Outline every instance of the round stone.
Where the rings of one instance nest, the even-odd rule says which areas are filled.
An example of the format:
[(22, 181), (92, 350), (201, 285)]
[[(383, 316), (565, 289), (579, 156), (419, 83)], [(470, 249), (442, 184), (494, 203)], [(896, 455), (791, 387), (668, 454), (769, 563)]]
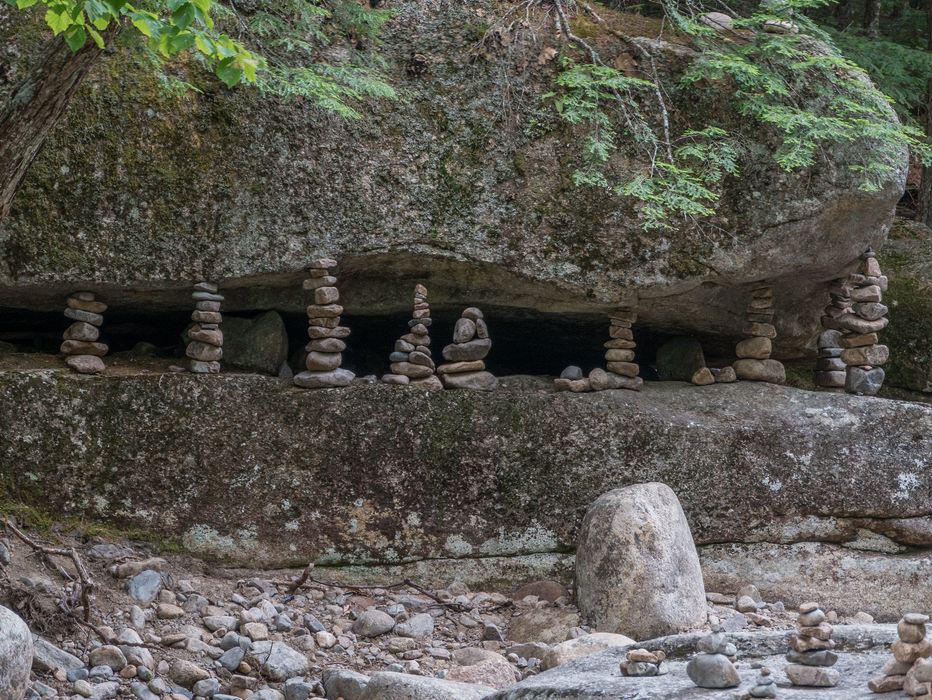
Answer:
[(453, 335), (453, 341), (458, 344), (470, 341), (476, 336), (476, 325), (473, 320), (466, 318), (460, 318), (455, 325)]

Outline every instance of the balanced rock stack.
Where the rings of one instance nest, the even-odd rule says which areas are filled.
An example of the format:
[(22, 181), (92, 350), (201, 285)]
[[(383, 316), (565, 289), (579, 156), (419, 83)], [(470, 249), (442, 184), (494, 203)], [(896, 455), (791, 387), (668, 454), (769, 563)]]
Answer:
[(332, 273), (337, 264), (335, 260), (323, 258), (310, 263), (309, 277), (303, 284), (305, 290), (313, 290), (315, 302), (307, 307), (309, 343), (305, 347), (307, 354), (305, 361), (306, 370), (295, 375), (293, 381), (295, 385), (304, 388), (344, 387), (350, 384), (355, 376), (353, 372), (342, 368), (342, 353), (346, 347), (344, 339), (350, 335), (350, 328), (340, 325), (343, 308), (338, 302), (340, 298), (336, 277)]
[(637, 318), (636, 310), (629, 307), (622, 307), (609, 314), (609, 329), (610, 339), (604, 343), (606, 366), (606, 370), (594, 369), (589, 376), (591, 388), (595, 391), (624, 388), (639, 391), (644, 381), (639, 375), (640, 367), (635, 361), (635, 343), (633, 333), (633, 325)]
[(771, 359), (772, 347), (772, 339), (778, 335), (772, 322), (774, 313), (772, 288), (768, 285), (761, 285), (751, 290), (751, 300), (746, 311), (745, 324), (741, 333), (746, 337), (736, 345), (737, 360), (734, 364), (734, 369), (738, 379), (781, 384), (786, 383), (785, 367), (779, 361)]
[(886, 663), (882, 670), (883, 675), (871, 679), (868, 683), (869, 689), (876, 693), (884, 693), (893, 691), (904, 690), (910, 695), (932, 695), (932, 664), (927, 661), (932, 655), (932, 644), (926, 638), (926, 624), (929, 620), (929, 616), (917, 613), (908, 613), (900, 620), (897, 627), (898, 639), (892, 646), (893, 658)]
[(225, 298), (218, 293), (218, 287), (211, 283), (202, 281), (195, 284), (192, 297), (196, 305), (191, 317), (193, 324), (187, 331), (189, 341), (185, 352), (190, 361), (190, 371), (194, 373), (218, 373), (220, 369), (220, 359), (222, 358), (223, 334), (219, 327), (222, 322), (221, 304)]
[(661, 650), (651, 652), (644, 649), (633, 649), (627, 652), (626, 657), (620, 664), (620, 669), (623, 675), (633, 677), (644, 677), (668, 674), (668, 668), (665, 662), (666, 654)]
[(435, 375), (435, 366), (430, 349), (431, 339), (428, 331), (432, 323), (427, 296), (427, 288), (419, 283), (415, 288), (412, 318), (408, 323), (409, 329), (408, 333), (397, 340), (390, 358), (392, 373), (383, 376), (381, 381), (390, 384), (418, 386), (430, 390), (439, 390), (444, 387)]
[(492, 343), (481, 309), (470, 307), (463, 311), (461, 317), (455, 324), (452, 344), (445, 346), (442, 353), (447, 362), (437, 367), (437, 374), (441, 377), (444, 387), (451, 389), (461, 388), (483, 390), (494, 390), (498, 384), (497, 378), (485, 370), (484, 358), (488, 355)]
[[(841, 346), (842, 332), (832, 329), (822, 331), (818, 339), (818, 357), (814, 380), (817, 386), (825, 388), (844, 388), (846, 379), (846, 364), (841, 358), (843, 350)], [(829, 308), (836, 309), (834, 298)]]
[(108, 309), (107, 305), (97, 300), (92, 292), (76, 292), (69, 296), (64, 314), (72, 323), (64, 332), (60, 350), (66, 357), (65, 362), (68, 367), (81, 374), (98, 374), (106, 368), (101, 358), (106, 355), (109, 349), (106, 344), (98, 342), (99, 329), (103, 322), (103, 313)]
[(739, 686), (740, 678), (732, 662), (732, 658), (736, 656), (737, 651), (734, 645), (728, 642), (723, 633), (716, 632), (701, 638), (697, 644), (698, 653), (689, 662), (686, 669), (689, 677), (696, 686), (704, 688), (729, 688)]
[(755, 698), (777, 698), (777, 687), (770, 668), (764, 667), (760, 669), (760, 675), (753, 686), (746, 692), (740, 695), (740, 700), (749, 700)]
[(875, 395), (880, 389), (885, 378), (884, 370), (878, 366), (886, 363), (889, 357), (888, 346), (878, 344), (878, 334), (888, 323), (886, 316), (888, 309), (882, 302), (882, 293), (887, 287), (887, 278), (883, 276), (873, 251), (869, 248), (863, 255), (858, 271), (849, 277), (851, 306), (850, 312), (837, 321), (843, 322), (845, 332), (841, 340), (841, 359), (846, 365), (846, 376), (845, 389), (848, 393)]
[(790, 662), (785, 668), (785, 672), (793, 686), (816, 687), (832, 687), (838, 684), (839, 672), (831, 668), (838, 660), (838, 655), (831, 650), (836, 646), (832, 638), (833, 628), (826, 620), (826, 615), (819, 607), (817, 603), (807, 602), (799, 606), (799, 614), (797, 620), (798, 632), (790, 637), (790, 649), (785, 658)]

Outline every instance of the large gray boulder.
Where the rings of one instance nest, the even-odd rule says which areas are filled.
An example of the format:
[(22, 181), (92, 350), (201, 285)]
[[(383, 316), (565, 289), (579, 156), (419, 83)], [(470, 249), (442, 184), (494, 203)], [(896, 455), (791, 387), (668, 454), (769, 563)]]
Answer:
[(309, 665), (308, 658), (302, 653), (294, 649), (284, 642), (262, 641), (253, 643), (248, 654), (249, 661), (267, 677), (276, 681), (284, 681), (290, 678), (302, 675), (307, 672)]
[(617, 489), (602, 495), (591, 505), (582, 523), (578, 545), (576, 578), (578, 606), (582, 615), (593, 623), (598, 631), (624, 634), (640, 640), (676, 633), (700, 626), (706, 622), (705, 593), (699, 559), (686, 517), (675, 494), (667, 485), (659, 483), (644, 483)]
[(85, 667), (84, 662), (75, 656), (57, 647), (41, 637), (33, 636), (33, 642), (34, 650), (32, 664), (34, 670), (42, 672), (55, 672), (58, 668), (67, 671), (75, 670)]
[(496, 690), (488, 686), (447, 681), (437, 678), (390, 672), (382, 672), (372, 675), (359, 700), (481, 700), (492, 694)]
[(6, 607), (0, 606), (0, 700), (22, 700), (28, 687), (33, 658), (33, 641), (29, 628), (21, 618)]

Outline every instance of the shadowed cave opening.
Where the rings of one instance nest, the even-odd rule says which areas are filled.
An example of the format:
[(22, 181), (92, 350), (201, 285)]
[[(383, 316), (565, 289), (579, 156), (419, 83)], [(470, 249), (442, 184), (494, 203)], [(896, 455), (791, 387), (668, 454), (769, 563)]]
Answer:
[[(595, 367), (604, 367), (604, 343), (608, 338), (608, 318), (601, 314), (548, 313), (507, 307), (487, 308), (483, 309), (493, 341), (492, 350), (486, 359), (487, 369), (498, 376), (522, 375), (557, 376), (567, 365), (579, 365), (586, 374)], [(183, 331), (190, 323), (190, 309), (125, 309), (115, 308), (107, 311), (100, 338), (110, 346), (109, 356), (131, 355), (173, 359), (184, 365)], [(342, 321), (352, 329), (342, 364), (360, 377), (372, 374), (379, 376), (389, 371), (389, 356), (397, 339), (406, 332), (410, 312), (383, 314), (346, 314)], [(58, 354), (61, 335), (70, 322), (59, 313), (0, 307), (0, 344), (0, 352)], [(635, 330), (637, 362), (641, 365), (641, 376), (646, 380), (657, 379), (652, 367), (658, 346), (674, 335), (639, 325)], [(288, 361), (293, 371), (302, 371), (302, 353), (308, 340), (306, 316), (299, 312), (278, 310), (287, 331), (289, 348)], [(435, 363), (443, 363), (442, 348), (452, 341), (452, 329), (464, 306), (432, 308), (431, 345)], [(254, 318), (267, 310), (225, 313), (225, 317)], [(716, 338), (703, 338), (703, 344), (713, 349)], [(225, 366), (231, 370), (236, 365), (226, 357)]]

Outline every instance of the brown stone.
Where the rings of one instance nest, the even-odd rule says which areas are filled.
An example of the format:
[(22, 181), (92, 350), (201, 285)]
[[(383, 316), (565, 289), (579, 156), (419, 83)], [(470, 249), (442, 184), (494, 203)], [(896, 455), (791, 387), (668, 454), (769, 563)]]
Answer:
[(860, 318), (854, 314), (847, 313), (837, 318), (822, 316), (822, 323), (823, 327), (833, 329), (847, 331), (857, 334), (862, 334), (875, 333), (883, 330), (889, 324), (889, 319), (885, 318), (879, 319), (875, 321), (868, 321)]
[(107, 304), (97, 301), (88, 301), (79, 299), (72, 296), (67, 299), (67, 306), (70, 308), (97, 314), (103, 314), (108, 308)]
[(612, 372), (608, 372), (600, 368), (595, 368), (590, 373), (588, 377), (591, 389), (597, 391), (621, 389), (640, 390), (643, 381), (639, 376), (632, 377), (619, 375)]
[(786, 380), (785, 369), (781, 362), (771, 359), (760, 360), (752, 359), (738, 359), (733, 366), (737, 377), (740, 379), (778, 384), (784, 384)]
[(906, 663), (912, 663), (921, 658), (927, 658), (932, 655), (932, 643), (925, 639), (918, 643), (910, 643), (902, 641), (894, 642), (891, 646), (891, 650), (896, 660)]
[(437, 369), (437, 374), (458, 373), (481, 371), (485, 369), (485, 363), (481, 360), (470, 361), (447, 363), (440, 365)]
[(696, 371), (693, 375), (691, 379), (692, 384), (699, 386), (707, 386), (715, 383), (715, 378), (707, 366)]
[(876, 257), (866, 257), (860, 264), (858, 269), (859, 273), (867, 277), (879, 277), (881, 274), (881, 269)]
[(315, 339), (306, 345), (306, 351), (311, 352), (340, 353), (346, 349), (346, 343), (338, 338), (327, 338)]
[(805, 637), (795, 634), (790, 636), (790, 647), (796, 651), (800, 652), (826, 650), (833, 649), (835, 645), (834, 641), (830, 639), (820, 639), (809, 637)]
[(620, 339), (613, 339), (605, 342), (603, 346), (608, 349), (633, 349), (636, 347), (636, 343), (632, 340)]
[(221, 302), (213, 301), (197, 301), (195, 304), (195, 309), (200, 311), (215, 312), (219, 312), (221, 308)]
[(751, 322), (745, 324), (742, 330), (742, 334), (749, 336), (770, 338), (774, 338), (778, 335), (775, 328), (772, 324), (766, 323), (755, 323)]
[(432, 374), (431, 376), (424, 378), (409, 380), (409, 386), (429, 391), (439, 391), (443, 389), (443, 384), (439, 378)]
[(339, 326), (341, 322), (340, 316), (336, 317), (309, 317), (308, 322), (309, 326), (314, 326), (324, 328), (335, 328)]
[(556, 391), (567, 391), (575, 393), (584, 393), (592, 390), (591, 389), (590, 380), (585, 378), (576, 380), (572, 380), (563, 378), (556, 378), (554, 381), (554, 387)]
[(823, 640), (828, 640), (832, 638), (833, 628), (828, 622), (824, 622), (816, 626), (800, 627), (798, 631), (800, 636)]
[(70, 340), (92, 342), (98, 340), (100, 333), (99, 328), (91, 324), (84, 322), (75, 322), (70, 325), (63, 334), (64, 340)]
[(882, 299), (882, 294), (879, 286), (875, 285), (870, 285), (870, 286), (855, 288), (851, 290), (850, 297), (853, 302), (880, 302)]
[(204, 362), (213, 362), (222, 359), (223, 353), (222, 348), (198, 341), (193, 341), (187, 344), (186, 355), (190, 358)]
[(197, 326), (193, 326), (188, 332), (188, 336), (190, 340), (202, 342), (211, 345), (219, 347), (223, 346), (223, 333), (219, 330), (205, 330)]
[(314, 304), (308, 306), (306, 311), (309, 318), (331, 318), (338, 317), (342, 314), (344, 310), (343, 306), (336, 304)]
[(337, 266), (337, 262), (336, 260), (324, 257), (325, 258), (320, 258), (313, 261), (309, 264), (309, 268), (313, 270), (328, 270)]
[[(340, 299), (339, 290), (334, 286), (316, 288), (314, 292), (315, 305), (332, 305)], [(342, 306), (340, 309), (340, 313), (342, 313)], [(323, 316), (328, 314), (319, 314)]]
[(91, 355), (72, 355), (65, 358), (65, 364), (74, 371), (81, 374), (99, 374), (105, 370), (104, 362), (99, 357)]
[(397, 362), (389, 364), (392, 373), (406, 376), (412, 379), (421, 379), (430, 376), (434, 371), (429, 367), (408, 362)]
[(846, 349), (842, 352), (841, 359), (848, 365), (853, 365), (857, 366), (868, 365), (874, 366), (878, 365), (882, 365), (888, 361), (889, 357), (889, 350), (887, 346), (883, 345), (871, 345)]
[(634, 351), (629, 349), (608, 349), (605, 354), (605, 359), (610, 362), (632, 362), (635, 357)]
[(843, 336), (840, 341), (840, 347), (845, 348), (853, 348), (877, 344), (879, 340), (877, 333), (868, 333), (864, 334)]
[(715, 376), (716, 383), (732, 383), (737, 381), (737, 376), (733, 367), (729, 366), (720, 369)]
[(339, 368), (342, 362), (342, 355), (338, 353), (310, 351), (305, 360), (305, 366), (308, 371), (329, 371)]
[(210, 312), (195, 310), (191, 316), (192, 321), (199, 323), (203, 323), (218, 324), (222, 323), (222, 315), (218, 312)]
[(891, 675), (889, 676), (882, 676), (873, 678), (868, 681), (868, 688), (875, 693), (886, 693), (901, 690), (903, 689), (906, 675)]
[(102, 343), (72, 340), (66, 340), (61, 345), (60, 349), (63, 354), (68, 355), (91, 355), (101, 357), (105, 356), (109, 349), (107, 345)]
[(738, 358), (765, 359), (770, 357), (772, 350), (772, 343), (769, 337), (752, 337), (740, 341), (736, 346), (736, 354)]
[(640, 369), (638, 364), (629, 362), (609, 362), (605, 365), (607, 370), (612, 373), (627, 377), (634, 377), (638, 375)]
[(350, 328), (337, 325), (336, 327), (309, 326), (308, 331), (308, 335), (310, 339), (329, 338), (347, 338), (351, 333)]
[[(497, 388), (498, 384), (497, 378), (489, 372), (483, 371), (479, 372), (473, 372), (452, 374), (448, 373), (442, 376), (443, 386), (448, 389), (468, 389), (485, 391), (489, 391)], [(577, 380), (575, 381), (588, 383), (587, 380)]]
[(303, 289), (308, 290), (317, 289), (323, 287), (334, 287), (337, 283), (337, 277), (327, 275), (319, 277), (312, 277), (303, 281)]
[(617, 339), (633, 340), (633, 333), (631, 329), (612, 325), (609, 329), (610, 338)]

